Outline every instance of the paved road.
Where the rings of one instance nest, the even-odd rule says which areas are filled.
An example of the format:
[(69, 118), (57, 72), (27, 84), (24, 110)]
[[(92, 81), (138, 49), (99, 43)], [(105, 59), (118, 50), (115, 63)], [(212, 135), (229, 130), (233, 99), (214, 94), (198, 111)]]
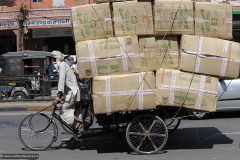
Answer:
[(68, 139), (72, 136), (62, 130), (62, 129), (59, 125), (59, 138), (53, 145), (51, 148), (45, 151), (27, 151), (19, 141), (17, 132), (18, 126), (21, 120), (28, 113), (24, 112), (0, 112), (0, 154), (9, 153), (21, 153), (30, 154), (35, 153), (39, 154), (39, 160), (73, 160), (71, 159), (79, 160), (154, 160), (240, 160), (240, 150), (239, 146), (240, 140), (240, 118), (229, 118), (223, 117), (199, 121), (187, 120), (183, 120), (177, 131), (170, 135), (167, 145), (161, 153), (153, 155), (136, 155), (128, 146), (125, 140), (120, 138), (115, 134), (111, 134), (101, 135), (84, 140), (81, 142), (71, 144), (65, 143), (64, 139)]

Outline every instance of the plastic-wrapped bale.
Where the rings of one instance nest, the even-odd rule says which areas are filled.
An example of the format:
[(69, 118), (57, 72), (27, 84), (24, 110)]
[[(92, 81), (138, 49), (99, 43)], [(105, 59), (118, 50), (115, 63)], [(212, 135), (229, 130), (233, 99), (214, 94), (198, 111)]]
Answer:
[(239, 59), (240, 47), (240, 43), (225, 40), (214, 38), (198, 36), (188, 35), (183, 35), (181, 39), (180, 52), (180, 60), (179, 69), (183, 71), (192, 72), (196, 73), (209, 75), (222, 78), (237, 78), (239, 75)]
[(138, 73), (119, 75), (105, 76), (97, 76), (93, 78), (93, 95), (94, 113), (97, 114), (107, 113), (120, 112), (132, 111), (139, 110), (147, 110), (156, 109), (155, 98), (155, 78), (153, 72), (144, 72)]
[(112, 20), (111, 18), (110, 5), (109, 3), (103, 3), (101, 4), (92, 4), (73, 7), (71, 9), (72, 20), (73, 26), (73, 30), (75, 41), (76, 42), (88, 40), (104, 38), (112, 37), (113, 35)]
[(131, 1), (127, 1), (125, 2), (116, 2), (112, 3), (113, 7), (113, 14), (114, 28), (114, 32), (115, 36), (139, 35), (154, 35), (153, 24), (152, 5), (150, 1), (144, 2)]
[(146, 70), (151, 71), (149, 70), (155, 71), (160, 68), (178, 69), (179, 57), (179, 46), (177, 41), (177, 37), (173, 36), (168, 36), (164, 37), (141, 37), (139, 38), (139, 42), (140, 52), (143, 52), (144, 54), (143, 62), (141, 66), (141, 70), (144, 71)]
[(125, 36), (123, 37), (112, 37), (112, 38), (78, 42), (76, 45), (76, 50), (78, 66), (79, 74), (80, 78), (90, 78), (94, 76), (114, 75), (119, 74), (124, 74), (140, 72), (139, 66), (141, 66), (142, 56), (143, 58), (144, 54), (139, 52), (139, 45), (137, 36)]
[(189, 0), (156, 0), (154, 6), (154, 21), (155, 35), (173, 35), (190, 34), (194, 34), (194, 21), (193, 17), (194, 13), (193, 2)]
[(156, 74), (156, 104), (162, 106), (170, 106), (183, 107), (192, 109), (196, 110), (212, 112), (216, 111), (217, 94), (218, 84), (218, 79), (214, 77), (202, 75), (192, 74), (193, 73), (182, 72), (178, 70), (166, 69), (159, 69)]
[(199, 35), (209, 37), (219, 38), (226, 39), (232, 39), (232, 5), (228, 4), (219, 4), (204, 2), (196, 2), (195, 5), (195, 35)]

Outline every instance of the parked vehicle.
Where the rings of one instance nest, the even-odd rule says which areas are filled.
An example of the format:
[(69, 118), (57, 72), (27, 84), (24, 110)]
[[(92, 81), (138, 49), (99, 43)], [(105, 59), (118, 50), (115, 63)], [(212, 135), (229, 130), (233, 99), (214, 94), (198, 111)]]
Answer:
[[(218, 99), (217, 103), (216, 112), (225, 112), (240, 111), (240, 78), (236, 79), (230, 80), (220, 80), (218, 86)], [(188, 110), (189, 114), (192, 115), (190, 118), (195, 119), (205, 119), (210, 117), (213, 113), (207, 112), (197, 112)]]
[[(0, 99), (9, 99), (10, 96), (13, 99), (32, 99), (37, 96), (51, 96), (51, 85), (54, 81), (47, 73), (47, 68), (49, 64), (49, 58), (52, 54), (50, 52), (40, 51), (35, 51), (25, 50), (27, 51), (13, 52), (9, 52), (4, 54), (0, 56)], [(57, 77), (55, 81), (57, 83)]]

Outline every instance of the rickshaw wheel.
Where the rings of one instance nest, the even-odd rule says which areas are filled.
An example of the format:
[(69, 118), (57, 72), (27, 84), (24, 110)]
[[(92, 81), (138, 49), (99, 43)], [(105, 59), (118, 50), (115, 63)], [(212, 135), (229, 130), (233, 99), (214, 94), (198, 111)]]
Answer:
[(138, 116), (131, 121), (128, 125), (126, 131), (126, 138), (129, 146), (136, 152), (140, 154), (153, 154), (159, 152), (165, 145), (167, 141), (168, 137), (168, 130), (163, 120), (159, 117), (155, 115), (149, 114), (144, 114), (139, 116)]
[(13, 99), (21, 100), (22, 99), (26, 99), (26, 95), (22, 92), (15, 92), (13, 95)]

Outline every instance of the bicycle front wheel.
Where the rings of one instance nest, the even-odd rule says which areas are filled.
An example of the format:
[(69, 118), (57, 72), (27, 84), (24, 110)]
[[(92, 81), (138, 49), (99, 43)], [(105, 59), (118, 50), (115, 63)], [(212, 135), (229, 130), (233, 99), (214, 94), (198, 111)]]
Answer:
[(44, 150), (49, 147), (50, 147), (57, 137), (57, 127), (55, 123), (46, 115), (42, 113), (38, 114), (31, 114), (25, 117), (21, 122), (18, 129), (18, 133), (21, 143), (27, 148), (31, 150)]

